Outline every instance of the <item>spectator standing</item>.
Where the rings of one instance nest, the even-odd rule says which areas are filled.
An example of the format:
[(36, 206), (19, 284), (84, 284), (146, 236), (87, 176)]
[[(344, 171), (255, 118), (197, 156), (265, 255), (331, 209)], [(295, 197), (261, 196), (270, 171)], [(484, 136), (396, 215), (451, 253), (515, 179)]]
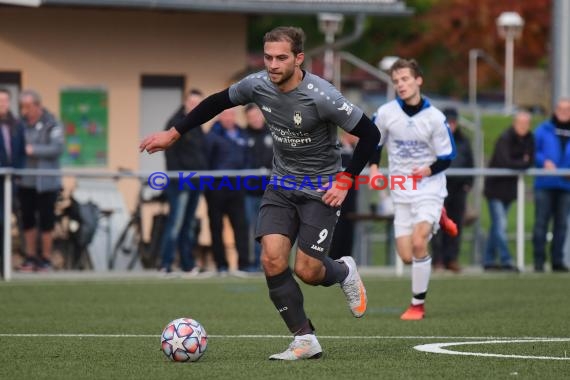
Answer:
[[(352, 256), (352, 252), (354, 237), (354, 221), (347, 216), (351, 213), (356, 213), (357, 203), (357, 190), (352, 186), (348, 191), (347, 195), (341, 207), (341, 212), (335, 229), (329, 253), (330, 258), (337, 260), (344, 256)], [(345, 169), (350, 162), (356, 145), (359, 138), (343, 131), (339, 136), (341, 148), (341, 155), (342, 167)]]
[[(247, 134), (247, 150), (248, 154), (247, 165), (249, 169), (271, 169), (273, 160), (273, 141), (262, 112), (256, 104), (250, 103), (245, 108), (245, 112), (247, 124), (246, 130)], [(261, 177), (258, 180), (249, 182), (249, 189), (246, 189), (245, 205), (250, 239), (253, 243), (253, 259), (251, 267), (252, 271), (261, 271), (261, 244), (254, 239), (255, 235), (255, 228), (257, 224), (257, 219), (264, 191)]]
[[(19, 192), (26, 253), (26, 257), (19, 269), (25, 272), (50, 270), (51, 266), (50, 260), (51, 256), (53, 239), (53, 231), (55, 220), (55, 205), (61, 186), (61, 178), (57, 176), (28, 176), (23, 176)], [(25, 133), (26, 169), (33, 169), (56, 170), (60, 169), (60, 158), (64, 148), (64, 138), (62, 125), (50, 112), (43, 107), (40, 95), (32, 90), (25, 90), (20, 95), (20, 107)], [(38, 258), (38, 229), (41, 234), (41, 252)]]
[[(170, 185), (164, 190), (169, 204), (169, 211), (161, 243), (161, 271), (167, 273), (171, 272), (175, 253), (177, 247), (180, 257), (180, 268), (185, 272), (196, 274), (199, 270), (194, 270), (194, 262), (193, 251), (196, 244), (196, 226), (197, 220), (195, 216), (200, 195), (199, 184), (194, 182), (194, 190), (189, 186), (179, 187), (180, 181), (176, 178), (171, 178)], [(170, 149), (165, 151), (166, 167), (167, 171), (179, 171), (187, 175), (192, 171), (207, 170), (207, 164), (204, 149), (204, 134), (201, 126), (193, 129), (183, 136), (172, 145)], [(184, 103), (169, 120), (166, 126), (166, 130), (177, 124), (193, 109), (200, 103), (203, 98), (202, 92), (196, 89), (192, 89), (187, 94)]]
[[(234, 177), (227, 178), (216, 178), (213, 182), (212, 189), (205, 190), (212, 241), (212, 249), (218, 272), (223, 275), (229, 270), (223, 238), (223, 219), (224, 215), (228, 216), (233, 230), (235, 243), (238, 254), (238, 270), (231, 273), (239, 276), (249, 269), (249, 249), (248, 228), (245, 210), (245, 193), (242, 187), (238, 185), (238, 179)], [(218, 120), (206, 135), (207, 160), (211, 170), (234, 170), (245, 169), (247, 165), (247, 135), (236, 123), (236, 107), (225, 110), (219, 114)]]
[[(490, 218), (490, 227), (483, 262), (484, 270), (499, 270), (514, 271), (518, 270), (513, 263), (508, 245), (507, 232), (507, 221), (509, 205), (517, 198), (517, 178), (513, 176), (500, 177), (496, 176), (488, 176), (485, 180), (484, 194), (487, 200)], [(491, 168), (503, 168), (523, 170), (532, 166), (534, 161), (534, 137), (530, 131), (531, 121), (531, 114), (525, 111), (518, 111), (513, 118), (513, 123), (497, 140), (489, 166)], [(500, 264), (495, 263), (497, 252), (499, 256)]]
[[(0, 167), (7, 168), (5, 167), (24, 168), (26, 156), (25, 149), (25, 141), (23, 125), (10, 111), (10, 105), (11, 93), (6, 89), (0, 88)], [(11, 216), (11, 210), (4, 210), (4, 176), (0, 176), (2, 183), (0, 186), (0, 273), (3, 273), (3, 253), (4, 221), (6, 211)], [(13, 185), (13, 194), (17, 195), (16, 187)]]
[[(570, 179), (562, 176), (540, 176), (535, 179), (534, 189), (535, 209), (535, 222), (533, 231), (534, 269), (538, 272), (543, 272), (546, 258), (546, 238), (550, 220), (553, 219), (553, 236), (551, 248), (551, 263), (553, 272), (568, 272), (568, 268), (563, 261), (563, 251), (568, 217), (570, 210)], [(557, 103), (554, 113), (551, 119), (540, 124), (535, 131), (535, 159), (536, 167), (551, 171), (570, 168), (570, 147), (568, 143), (570, 136), (570, 98), (561, 98)]]
[[(444, 206), (447, 212), (448, 217), (455, 221), (458, 228), (458, 235), (452, 236), (440, 230), (434, 238), (432, 242), (434, 267), (448, 269), (455, 273), (459, 273), (461, 269), (458, 262), (458, 258), (461, 246), (461, 235), (463, 227), (463, 222), (466, 210), (467, 196), (473, 184), (473, 176), (448, 176), (446, 185), (448, 194), (444, 202)], [(458, 122), (459, 115), (457, 109), (453, 108), (445, 108), (442, 113), (445, 115), (454, 139), (456, 148), (456, 156), (451, 162), (450, 168), (473, 168), (474, 164), (473, 154), (470, 140), (464, 135)]]

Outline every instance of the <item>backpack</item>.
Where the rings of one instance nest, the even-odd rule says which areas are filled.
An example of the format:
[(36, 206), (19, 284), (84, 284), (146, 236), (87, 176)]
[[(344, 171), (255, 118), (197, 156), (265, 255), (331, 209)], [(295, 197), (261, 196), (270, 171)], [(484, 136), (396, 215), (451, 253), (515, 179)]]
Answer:
[(71, 236), (80, 249), (85, 248), (91, 243), (97, 230), (100, 213), (99, 207), (91, 201), (84, 203), (80, 203), (72, 197), (68, 212), (69, 218), (78, 223), (78, 227), (73, 229), (70, 228)]

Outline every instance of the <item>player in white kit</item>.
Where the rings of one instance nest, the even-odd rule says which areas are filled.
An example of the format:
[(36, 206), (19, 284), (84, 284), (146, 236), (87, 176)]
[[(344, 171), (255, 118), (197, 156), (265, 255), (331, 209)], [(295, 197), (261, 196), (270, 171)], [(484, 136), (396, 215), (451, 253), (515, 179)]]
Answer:
[(402, 186), (396, 185), (390, 189), (395, 211), (394, 226), (397, 251), (404, 263), (412, 265), (412, 299), (410, 307), (401, 316), (401, 320), (419, 320), (424, 318), (424, 304), (431, 272), (431, 258), (428, 252), (428, 243), (431, 237), (439, 229), (444, 200), (447, 195), (445, 171), (456, 154), (452, 135), (444, 115), (425, 98), (421, 96), (420, 88), (424, 80), (416, 60), (398, 59), (390, 69), (391, 76), (398, 98), (378, 108), (374, 121), (381, 133), (381, 138), (378, 151), (370, 161), (370, 172), (371, 178), (377, 175), (381, 149), (385, 147), (388, 155), (389, 175), (393, 177), (406, 178)]

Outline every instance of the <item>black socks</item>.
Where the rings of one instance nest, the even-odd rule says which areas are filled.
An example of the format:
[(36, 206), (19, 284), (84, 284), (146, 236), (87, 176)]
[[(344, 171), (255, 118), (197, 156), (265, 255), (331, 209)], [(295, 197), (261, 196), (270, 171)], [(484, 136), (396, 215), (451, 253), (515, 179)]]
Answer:
[(324, 279), (320, 285), (327, 287), (329, 287), (335, 284), (340, 283), (345, 280), (348, 275), (348, 268), (346, 264), (334, 260), (327, 256), (322, 260), (324, 266), (326, 270)]
[(298, 284), (294, 279), (290, 267), (283, 272), (274, 276), (266, 277), (270, 297), (290, 331), (295, 335), (303, 335), (313, 333), (313, 328), (304, 311), (303, 302), (304, 302), (303, 295)]

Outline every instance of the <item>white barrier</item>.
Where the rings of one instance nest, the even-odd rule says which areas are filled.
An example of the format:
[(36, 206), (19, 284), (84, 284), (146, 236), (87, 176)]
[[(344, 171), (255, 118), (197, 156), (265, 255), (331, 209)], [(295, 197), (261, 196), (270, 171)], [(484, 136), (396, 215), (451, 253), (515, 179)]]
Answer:
[[(66, 169), (60, 170), (41, 170), (0, 168), (0, 176), (4, 176), (4, 245), (4, 267), (3, 277), (6, 282), (12, 279), (12, 270), (11, 253), (12, 249), (11, 232), (11, 220), (12, 190), (11, 182), (14, 176), (22, 176), (33, 175), (87, 178), (107, 178), (111, 179), (124, 178), (133, 178), (148, 179), (153, 172), (136, 172), (114, 171), (87, 172), (83, 171)], [(531, 169), (523, 171), (504, 169), (477, 168), (479, 169), (447, 169), (446, 176), (473, 176), (477, 177), (492, 176), (514, 176), (518, 177), (517, 184), (516, 253), (517, 267), (522, 273), (524, 269), (524, 222), (525, 184), (524, 180), (526, 176), (570, 176), (570, 169), (564, 169), (553, 171), (549, 171), (541, 169)], [(207, 176), (212, 177), (235, 176), (265, 176), (269, 174), (268, 170), (261, 169), (257, 170), (239, 170), (197, 171), (194, 177)], [(395, 268), (397, 274), (401, 275), (403, 271), (403, 265), (397, 261)], [(170, 177), (178, 177), (179, 171), (163, 172)], [(367, 169), (362, 174), (367, 175)], [(384, 174), (388, 173), (383, 169)]]

